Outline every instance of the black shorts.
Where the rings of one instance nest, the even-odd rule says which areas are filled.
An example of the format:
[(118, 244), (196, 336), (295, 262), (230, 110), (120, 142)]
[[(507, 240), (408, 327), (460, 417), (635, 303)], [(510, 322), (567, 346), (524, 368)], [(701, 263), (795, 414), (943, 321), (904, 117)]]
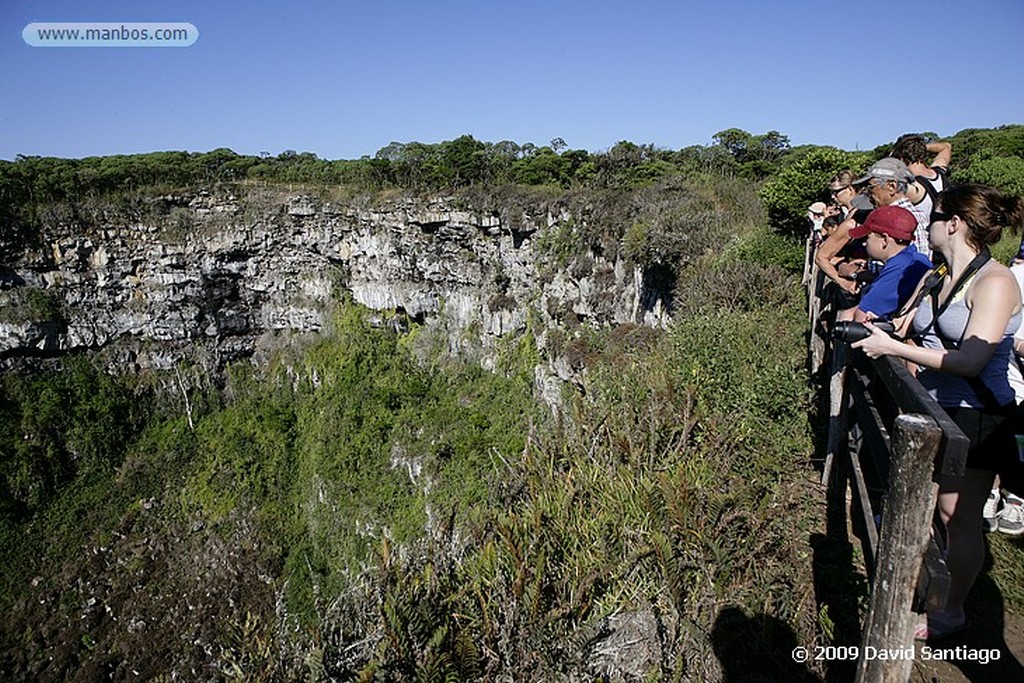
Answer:
[(997, 412), (967, 408), (944, 408), (949, 415), (970, 441), (966, 465), (974, 469), (994, 471), (1000, 475), (1002, 487), (1019, 496), (1024, 496), (1024, 464), (1018, 444), (1018, 433), (1024, 441), (1024, 426), (1021, 419), (1024, 414), (1021, 407), (1008, 407), (1005, 411)]

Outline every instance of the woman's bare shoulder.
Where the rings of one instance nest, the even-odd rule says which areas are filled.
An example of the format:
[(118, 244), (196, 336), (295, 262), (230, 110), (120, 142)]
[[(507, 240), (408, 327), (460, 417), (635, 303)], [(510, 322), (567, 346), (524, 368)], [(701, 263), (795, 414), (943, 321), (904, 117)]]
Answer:
[(972, 304), (976, 301), (982, 301), (986, 302), (1002, 300), (1015, 302), (1015, 310), (1020, 309), (1021, 291), (1017, 281), (1007, 266), (995, 261), (991, 261), (982, 268), (971, 284), (967, 294)]

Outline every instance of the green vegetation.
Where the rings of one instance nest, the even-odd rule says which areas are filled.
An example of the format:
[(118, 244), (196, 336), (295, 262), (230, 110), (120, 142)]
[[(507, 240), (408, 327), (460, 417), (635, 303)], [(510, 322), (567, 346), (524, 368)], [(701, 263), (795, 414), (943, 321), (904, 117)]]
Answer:
[(806, 217), (807, 207), (815, 201), (828, 199), (828, 183), (837, 172), (845, 168), (858, 172), (865, 170), (873, 160), (865, 154), (845, 152), (828, 146), (811, 150), (766, 182), (761, 189), (761, 195), (767, 208), (772, 225), (784, 233), (796, 237), (803, 237), (808, 230)]
[[(208, 604), (205, 619), (219, 624), (217, 669), (245, 677), (429, 678), (433, 673), (463, 679), (477, 677), (557, 678), (595, 656), (607, 620), (631, 614), (667, 629), (658, 656), (636, 655), (652, 676), (700, 675), (713, 659), (711, 644), (698, 635), (716, 620), (714, 605), (726, 600), (753, 614), (770, 610), (813, 639), (813, 610), (804, 614), (805, 596), (792, 588), (794, 567), (810, 568), (780, 536), (784, 524), (764, 506), (809, 508), (798, 490), (778, 483), (795, 480), (810, 449), (806, 418), (808, 396), (801, 370), (801, 319), (794, 276), (783, 267), (793, 246), (767, 232), (751, 189), (727, 177), (708, 184), (661, 181), (621, 196), (593, 195), (591, 220), (553, 247), (579, 268), (583, 246), (622, 250), (621, 210), (647, 226), (630, 259), (670, 269), (681, 285), (675, 300), (689, 314), (667, 333), (629, 325), (603, 331), (576, 327), (567, 349), (589, 369), (584, 394), (568, 394), (557, 420), (533, 396), (533, 366), (542, 360), (532, 335), (504, 340), (495, 374), (439, 357), (416, 361), (417, 329), (405, 337), (369, 327), (359, 307), (340, 302), (331, 333), (258, 369), (233, 367), (221, 389), (191, 390), (193, 429), (185, 417), (176, 382), (133, 387), (94, 368), (84, 357), (47, 375), (7, 377), (2, 408), (5, 496), (18, 503), (4, 511), (2, 540), (18, 550), (3, 568), (6, 670), (31, 671), (44, 632), (80, 645), (73, 657), (101, 665), (103, 654), (137, 647), (122, 630), (42, 625), (29, 605), (46, 603), (61, 624), (89, 601), (89, 585), (137, 584), (129, 603), (107, 598), (126, 622), (146, 621), (153, 660), (190, 657), (168, 630), (180, 607), (166, 604), (168, 594), (199, 605), (211, 591), (235, 595), (233, 604)], [(77, 576), (72, 593), (47, 581), (26, 591), (33, 577)], [(265, 572), (284, 602), (278, 611), (254, 577)], [(235, 575), (234, 552), (255, 570)], [(770, 299), (770, 314), (757, 303), (759, 287)], [(100, 559), (78, 568), (82, 552)], [(765, 343), (774, 359), (765, 373)], [(236, 549), (221, 558), (224, 542)]]
[[(113, 378), (84, 356), (43, 363), (47, 371), (5, 373), (0, 390), (0, 542), (9, 550), (0, 564), (0, 672), (9, 678), (93, 679), (134, 668), (145, 678), (169, 677), (168, 667), (219, 680), (553, 680), (600, 675), (614, 650), (637, 680), (706, 680), (720, 676), (722, 618), (777, 625), (742, 643), (752, 653), (772, 652), (773, 642), (828, 643), (854, 617), (816, 596), (809, 538), (821, 527), (822, 501), (806, 482), (815, 413), (804, 365), (805, 314), (801, 286), (803, 211), (840, 167), (862, 168), (885, 150), (790, 149), (786, 136), (727, 129), (711, 145), (672, 152), (622, 141), (601, 155), (568, 149), (560, 139), (545, 147), (476, 141), (470, 135), (435, 145), (393, 143), (372, 159), (331, 163), (306, 153), (244, 158), (227, 150), (74, 160), (23, 159), (0, 166), (0, 210), (13, 227), (0, 249), (23, 248), (50, 214), (85, 221), (90, 200), (104, 198), (129, 212), (147, 210), (140, 197), (202, 184), (233, 182), (244, 203), (245, 181), (345, 184), (356, 192), (404, 188), (425, 192), (443, 190), (519, 230), (524, 213), (572, 216), (533, 238), (545, 264), (600, 281), (593, 254), (618, 257), (671, 284), (674, 321), (666, 331), (625, 324), (594, 330), (568, 315), (561, 328), (539, 331), (537, 311), (529, 311), (527, 333), (500, 341), (494, 374), (443, 355), (420, 325), (403, 335), (369, 326), (364, 309), (338, 301), (329, 332), (276, 354), (266, 367), (232, 366), (216, 381), (182, 388), (181, 377)], [(988, 132), (963, 132), (960, 177), (1018, 183), (1019, 126)], [(581, 371), (578, 387), (566, 389), (557, 415), (536, 400), (533, 368), (559, 356)], [(60, 320), (60, 301), (27, 288), (7, 315), (30, 320)], [(789, 661), (762, 657), (759, 676), (792, 679)], [(529, 304), (505, 299), (508, 275), (495, 273), (495, 308)]]
[(124, 445), (137, 431), (141, 418), (131, 395), (117, 380), (96, 370), (85, 357), (71, 359), (62, 372), (49, 372), (35, 377), (5, 376), (0, 391), (0, 481), (0, 515), (20, 518), (29, 515), (49, 499), (63, 486), (77, 477), (112, 472), (124, 453)]
[[(156, 196), (188, 187), (257, 182), (345, 187), (362, 193), (398, 189), (427, 193), (479, 186), (491, 188), (511, 184), (534, 187), (616, 189), (641, 187), (673, 178), (737, 178), (754, 182), (767, 181), (763, 194), (772, 224), (788, 234), (802, 233), (805, 207), (813, 201), (829, 199), (822, 181), (845, 166), (860, 170), (888, 153), (888, 144), (867, 152), (846, 152), (827, 147), (791, 147), (788, 137), (776, 130), (757, 135), (734, 127), (714, 134), (710, 145), (671, 150), (622, 140), (601, 153), (569, 148), (560, 137), (543, 146), (509, 141), (484, 142), (467, 135), (439, 143), (393, 142), (373, 155), (354, 160), (324, 160), (312, 153), (287, 150), (279, 154), (239, 155), (225, 147), (204, 153), (171, 152), (72, 159), (19, 156), (14, 162), (0, 161), (0, 218), (7, 226), (0, 238), (0, 259), (16, 252), (34, 239), (42, 222), (57, 210), (64, 222), (82, 222), (88, 216), (87, 201), (105, 197), (140, 209), (135, 196)], [(1011, 192), (1024, 192), (1024, 125), (1010, 125), (992, 129), (967, 129), (949, 138), (954, 148), (952, 171), (954, 180), (990, 183)]]
[[(954, 156), (953, 163), (954, 177), (962, 182), (987, 182), (1007, 191), (1013, 191), (1014, 187), (1021, 187), (1020, 162), (1024, 157), (1024, 125), (1008, 125), (990, 129), (969, 129), (961, 131), (951, 138), (950, 142), (954, 145)], [(1009, 173), (1004, 179), (1007, 184), (1003, 184), (996, 178), (985, 180), (986, 175), (998, 168), (1003, 168)]]
[(438, 373), (417, 365), (395, 336), (370, 328), (354, 305), (342, 306), (334, 335), (311, 347), (290, 367), (304, 379), (293, 386), (282, 363), (267, 375), (236, 367), (222, 393), (192, 403), (209, 406), (189, 430), (183, 418), (172, 415), (177, 398), (149, 393), (140, 400), (119, 381), (95, 370), (83, 357), (41, 377), (8, 377), (2, 408), (4, 499), (2, 538), (15, 551), (3, 568), (3, 604), (10, 609), (32, 575), (56, 575), (83, 551), (121, 534), (124, 519), (138, 513), (140, 501), (158, 499), (164, 524), (178, 534), (199, 528), (230, 529), (243, 513), (253, 530), (248, 543), (264, 548), (265, 560), (277, 566), (292, 615), (301, 623), (316, 626), (319, 595), (332, 600), (347, 590), (381, 543), (413, 544), (433, 526), (440, 526), (476, 508), (497, 504), (495, 463), (511, 461), (522, 451), (529, 418), (539, 413), (526, 385), (469, 366)]

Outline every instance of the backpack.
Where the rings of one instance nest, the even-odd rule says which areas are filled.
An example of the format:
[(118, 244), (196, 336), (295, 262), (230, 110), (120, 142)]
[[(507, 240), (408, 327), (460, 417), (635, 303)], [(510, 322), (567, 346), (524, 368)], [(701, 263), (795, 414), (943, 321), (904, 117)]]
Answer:
[(921, 185), (931, 199), (934, 206), (939, 193), (950, 186), (948, 171), (940, 166), (933, 166), (932, 168), (937, 174), (935, 178), (929, 178), (921, 175), (915, 176), (915, 180)]

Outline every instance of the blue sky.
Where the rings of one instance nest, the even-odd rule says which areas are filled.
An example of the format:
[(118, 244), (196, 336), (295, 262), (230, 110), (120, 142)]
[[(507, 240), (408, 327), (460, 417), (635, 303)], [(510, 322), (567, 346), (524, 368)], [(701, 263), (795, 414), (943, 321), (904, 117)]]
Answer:
[[(12, 159), (17, 154), (73, 157), (166, 150), (205, 151), (223, 146), (245, 154), (294, 150), (332, 159), (371, 155), (392, 141), (438, 142), (468, 133), (483, 141), (547, 142), (561, 136), (570, 147), (600, 151), (623, 139), (673, 149), (710, 142), (715, 132), (735, 126), (756, 134), (778, 129), (794, 142), (868, 149), (915, 130), (951, 135), (962, 129), (1024, 122), (1024, 3), (1020, 0), (932, 0), (928, 2), (789, 0), (564, 1), (518, 0), (231, 1), (220, 0), (2, 0), (0, 12), (0, 159)], [(21, 32), (29, 22), (190, 22), (201, 32), (196, 44), (183, 48), (43, 48), (26, 45)]]

